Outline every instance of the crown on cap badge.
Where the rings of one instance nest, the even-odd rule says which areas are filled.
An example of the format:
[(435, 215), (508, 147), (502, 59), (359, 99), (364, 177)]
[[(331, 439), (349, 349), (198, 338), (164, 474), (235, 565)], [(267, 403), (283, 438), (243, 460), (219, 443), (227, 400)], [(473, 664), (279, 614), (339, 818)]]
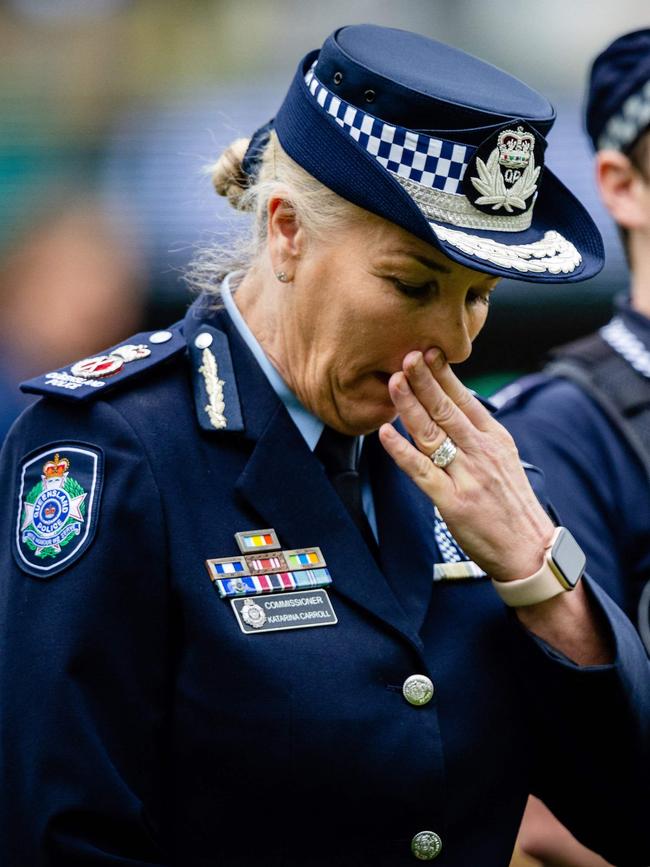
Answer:
[(508, 127), (494, 133), (481, 144), (470, 160), (463, 181), (464, 192), (474, 207), (486, 213), (502, 212), (503, 216), (527, 211), (532, 205), (539, 185), (540, 174), (543, 166), (543, 139), (539, 142), (533, 131), (518, 123), (516, 128)]
[(528, 165), (535, 146), (535, 139), (533, 135), (525, 131), (522, 126), (518, 126), (516, 131), (511, 129), (505, 130), (499, 134), (497, 141), (497, 145), (499, 152), (499, 164), (510, 168), (519, 169), (523, 169)]

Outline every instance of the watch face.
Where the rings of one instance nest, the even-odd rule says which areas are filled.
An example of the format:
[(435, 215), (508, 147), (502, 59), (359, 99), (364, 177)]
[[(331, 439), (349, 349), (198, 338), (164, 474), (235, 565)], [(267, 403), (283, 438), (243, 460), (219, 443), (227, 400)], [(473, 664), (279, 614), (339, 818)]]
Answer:
[(585, 554), (570, 532), (564, 528), (561, 528), (551, 551), (551, 558), (554, 566), (559, 573), (561, 578), (569, 588), (574, 588), (582, 576), (586, 563)]

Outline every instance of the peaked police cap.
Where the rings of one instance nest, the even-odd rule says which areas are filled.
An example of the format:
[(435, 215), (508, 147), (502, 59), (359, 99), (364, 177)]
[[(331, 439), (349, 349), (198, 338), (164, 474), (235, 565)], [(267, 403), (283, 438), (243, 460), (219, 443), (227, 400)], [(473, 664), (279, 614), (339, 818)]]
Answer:
[(629, 151), (638, 139), (650, 125), (650, 28), (624, 34), (617, 38), (594, 60), (590, 74), (586, 108), (586, 127), (595, 149), (611, 149)]
[(417, 34), (365, 24), (342, 27), (329, 36), (320, 51), (312, 51), (301, 61), (287, 95), (274, 120), (254, 136), (243, 167), (254, 174), (256, 157), (273, 126), (284, 149), (307, 172), (347, 200), (398, 225), (441, 250), (449, 258), (476, 270), (516, 279), (549, 282), (579, 281), (597, 274), (603, 266), (602, 238), (585, 209), (544, 165), (545, 138), (556, 116), (547, 99), (510, 75), (462, 51)]

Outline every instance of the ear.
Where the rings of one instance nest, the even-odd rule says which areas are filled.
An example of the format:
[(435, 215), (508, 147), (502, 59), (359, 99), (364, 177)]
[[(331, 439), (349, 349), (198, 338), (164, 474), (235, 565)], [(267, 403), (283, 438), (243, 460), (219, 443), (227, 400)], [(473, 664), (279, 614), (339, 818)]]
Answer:
[(305, 234), (294, 208), (290, 201), (280, 195), (274, 195), (269, 200), (267, 208), (267, 235), (272, 266), (274, 271), (287, 271), (292, 274), (297, 260), (303, 252), (305, 241)]
[(603, 202), (616, 222), (625, 229), (645, 229), (650, 225), (650, 212), (648, 206), (650, 199), (650, 189), (647, 181), (631, 162), (628, 157), (616, 150), (602, 150), (596, 154), (596, 179)]

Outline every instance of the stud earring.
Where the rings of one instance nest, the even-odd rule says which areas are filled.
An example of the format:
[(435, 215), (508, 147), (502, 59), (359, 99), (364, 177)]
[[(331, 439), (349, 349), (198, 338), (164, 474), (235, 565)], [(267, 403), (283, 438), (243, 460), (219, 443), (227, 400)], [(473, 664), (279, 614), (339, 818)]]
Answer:
[(275, 277), (276, 275), (277, 280), (284, 283), (289, 282), (289, 278), (285, 271), (278, 271), (280, 272), (276, 272)]

